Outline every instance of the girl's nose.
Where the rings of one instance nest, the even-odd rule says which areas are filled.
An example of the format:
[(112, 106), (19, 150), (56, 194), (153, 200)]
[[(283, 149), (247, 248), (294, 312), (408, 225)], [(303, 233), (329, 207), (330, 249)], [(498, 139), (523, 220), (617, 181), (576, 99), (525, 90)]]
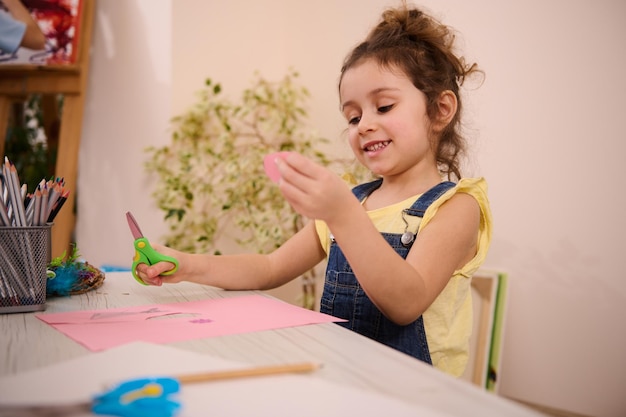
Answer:
[(375, 130), (376, 128), (375, 116), (370, 114), (363, 113), (359, 121), (358, 128), (359, 134), (362, 135), (366, 134)]

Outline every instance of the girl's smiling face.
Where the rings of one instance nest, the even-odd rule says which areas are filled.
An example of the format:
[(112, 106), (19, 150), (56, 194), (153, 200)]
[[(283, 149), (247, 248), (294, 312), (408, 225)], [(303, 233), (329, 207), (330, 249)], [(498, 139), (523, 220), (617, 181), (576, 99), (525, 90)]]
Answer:
[(389, 177), (411, 172), (438, 172), (431, 142), (430, 122), (426, 112), (426, 97), (403, 72), (394, 68), (386, 68), (379, 65), (375, 60), (369, 59), (347, 70), (342, 77), (339, 92), (342, 112), (348, 123), (348, 137), (350, 145), (357, 159), (374, 174)]

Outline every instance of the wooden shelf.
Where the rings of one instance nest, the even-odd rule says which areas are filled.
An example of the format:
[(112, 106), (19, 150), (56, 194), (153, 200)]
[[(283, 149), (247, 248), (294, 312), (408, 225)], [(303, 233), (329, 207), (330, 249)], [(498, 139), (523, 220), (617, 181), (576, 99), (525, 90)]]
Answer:
[(54, 176), (65, 178), (66, 187), (71, 191), (63, 209), (59, 213), (52, 228), (52, 257), (60, 256), (66, 250), (69, 254), (75, 225), (75, 216), (74, 209), (77, 184), (78, 158), (87, 81), (89, 70), (89, 60), (95, 0), (82, 0), (82, 9), (76, 63), (69, 65), (52, 65), (48, 66), (32, 65), (0, 65), (0, 156), (4, 155), (9, 112), (12, 102), (23, 101), (29, 94), (62, 94), (64, 98)]

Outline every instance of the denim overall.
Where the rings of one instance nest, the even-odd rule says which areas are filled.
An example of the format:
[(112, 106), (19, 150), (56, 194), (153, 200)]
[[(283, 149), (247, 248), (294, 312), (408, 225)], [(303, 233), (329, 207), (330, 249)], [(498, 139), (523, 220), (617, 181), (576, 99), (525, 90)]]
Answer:
[[(409, 325), (402, 326), (394, 323), (388, 319), (381, 313), (364, 292), (340, 248), (333, 240), (329, 252), (324, 288), (321, 300), (320, 312), (347, 320), (338, 324), (407, 354), (427, 363), (432, 364), (423, 322), (422, 316)], [(435, 186), (426, 192), (415, 201), (411, 207), (404, 211), (408, 215), (423, 217), (429, 205), (449, 189), (456, 184), (446, 181)], [(406, 258), (414, 239), (405, 245), (401, 241), (401, 234), (381, 233), (385, 239), (400, 256)], [(372, 182), (359, 185), (352, 190), (356, 197), (361, 201), (370, 194), (382, 184), (382, 180), (377, 180)]]

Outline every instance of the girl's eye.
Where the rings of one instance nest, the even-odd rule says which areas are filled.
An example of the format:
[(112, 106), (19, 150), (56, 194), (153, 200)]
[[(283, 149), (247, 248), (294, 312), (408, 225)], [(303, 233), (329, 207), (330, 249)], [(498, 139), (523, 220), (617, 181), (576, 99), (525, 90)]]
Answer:
[(351, 125), (355, 125), (359, 123), (361, 118), (359, 117), (353, 117), (348, 120), (348, 123)]
[(393, 105), (386, 105), (388, 106), (383, 106), (378, 108), (378, 112), (381, 113), (386, 113), (390, 111), (392, 109)]

